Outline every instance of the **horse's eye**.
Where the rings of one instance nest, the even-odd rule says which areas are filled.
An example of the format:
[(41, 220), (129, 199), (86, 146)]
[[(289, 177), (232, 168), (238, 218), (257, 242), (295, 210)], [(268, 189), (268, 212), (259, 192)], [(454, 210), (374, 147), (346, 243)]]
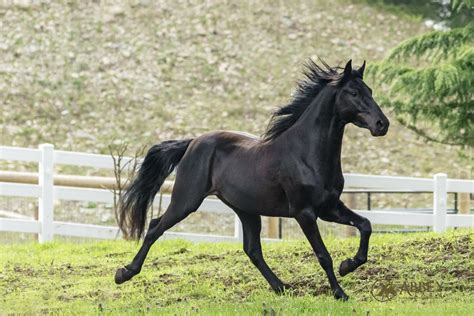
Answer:
[(350, 94), (355, 97), (355, 95), (356, 97), (358, 93), (356, 92), (358, 91), (353, 90), (355, 91), (351, 91)]

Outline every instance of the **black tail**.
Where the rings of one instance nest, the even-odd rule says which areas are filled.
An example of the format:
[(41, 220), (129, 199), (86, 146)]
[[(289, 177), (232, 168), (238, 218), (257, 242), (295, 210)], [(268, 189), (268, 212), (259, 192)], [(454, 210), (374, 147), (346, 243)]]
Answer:
[(125, 236), (131, 238), (140, 238), (143, 234), (147, 215), (147, 211), (153, 202), (155, 196), (166, 179), (179, 163), (187, 149), (192, 139), (185, 140), (172, 140), (163, 142), (152, 147), (148, 151), (136, 177), (121, 198), (117, 214), (118, 224)]

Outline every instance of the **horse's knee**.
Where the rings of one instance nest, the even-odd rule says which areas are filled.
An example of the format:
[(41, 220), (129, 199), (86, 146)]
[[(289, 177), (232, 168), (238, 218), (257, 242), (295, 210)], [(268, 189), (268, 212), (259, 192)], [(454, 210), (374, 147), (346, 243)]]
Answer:
[(332, 259), (330, 255), (326, 253), (317, 253), (316, 256), (320, 264), (324, 270), (329, 269), (333, 267), (333, 263)]
[(358, 228), (362, 235), (363, 234), (370, 235), (372, 232), (372, 227), (370, 222), (367, 218), (363, 218), (362, 222), (361, 223)]

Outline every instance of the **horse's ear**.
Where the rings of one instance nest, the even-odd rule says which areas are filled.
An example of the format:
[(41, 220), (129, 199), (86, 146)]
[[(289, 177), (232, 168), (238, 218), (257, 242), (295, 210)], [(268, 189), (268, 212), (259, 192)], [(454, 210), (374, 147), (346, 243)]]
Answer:
[(350, 77), (352, 73), (352, 59), (348, 61), (344, 69), (344, 78), (346, 79), (350, 78)]
[(366, 64), (366, 63), (365, 59), (361, 67), (357, 70), (361, 77), (362, 79), (363, 77), (365, 68)]

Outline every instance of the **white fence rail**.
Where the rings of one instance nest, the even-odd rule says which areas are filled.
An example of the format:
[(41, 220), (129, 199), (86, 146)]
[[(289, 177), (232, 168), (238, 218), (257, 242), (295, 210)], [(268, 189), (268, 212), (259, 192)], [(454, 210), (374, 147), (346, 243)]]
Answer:
[[(40, 243), (52, 240), (55, 235), (111, 239), (120, 238), (120, 233), (117, 227), (54, 221), (54, 200), (65, 200), (113, 203), (113, 193), (104, 189), (96, 189), (55, 186), (53, 178), (55, 165), (71, 165), (110, 169), (114, 168), (112, 156), (71, 152), (55, 150), (52, 144), (43, 144), (37, 149), (0, 146), (0, 160), (24, 161), (38, 163), (39, 184), (25, 184), (0, 182), (0, 196), (32, 197), (38, 199), (39, 207), (38, 220), (28, 219), (20, 219), (0, 218), (0, 231), (5, 231), (31, 233), (38, 233)], [(432, 226), (434, 231), (443, 232), (449, 227), (474, 227), (474, 215), (466, 214), (447, 214), (447, 196), (448, 192), (469, 193), (474, 193), (474, 180), (468, 180), (448, 179), (446, 174), (436, 174), (432, 179), (428, 178), (398, 177), (351, 174), (345, 174), (346, 188), (357, 189), (391, 190), (407, 192), (433, 192), (433, 214), (415, 214), (411, 212), (369, 211), (356, 211), (360, 214), (370, 219), (373, 224)], [(168, 232), (164, 235), (163, 239), (176, 238), (182, 238), (194, 241), (236, 241), (242, 239), (242, 231), (239, 219), (235, 215), (235, 223), (234, 236), (223, 236)], [(231, 209), (217, 199), (208, 198), (201, 204), (200, 211), (218, 213), (233, 213)], [(161, 204), (165, 209), (170, 204), (170, 195), (164, 195)]]

